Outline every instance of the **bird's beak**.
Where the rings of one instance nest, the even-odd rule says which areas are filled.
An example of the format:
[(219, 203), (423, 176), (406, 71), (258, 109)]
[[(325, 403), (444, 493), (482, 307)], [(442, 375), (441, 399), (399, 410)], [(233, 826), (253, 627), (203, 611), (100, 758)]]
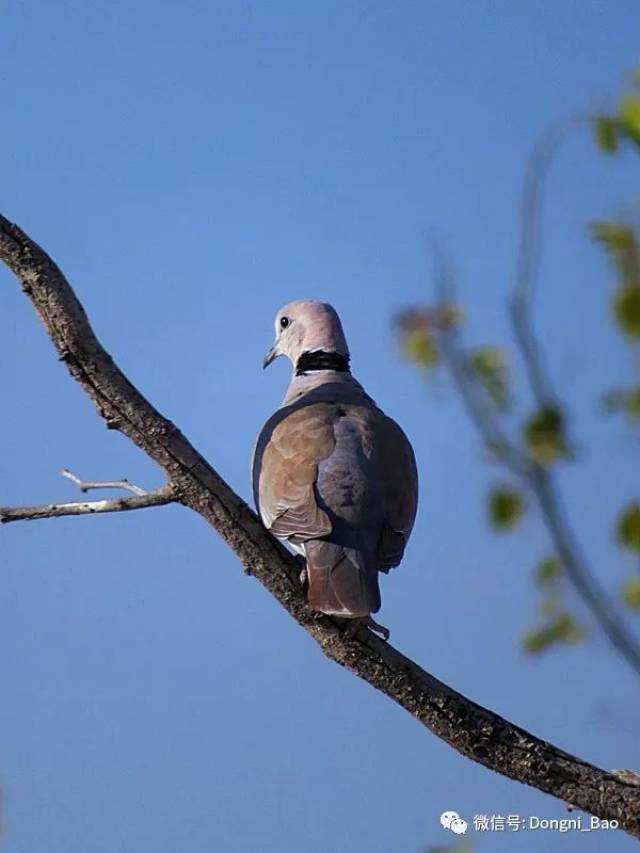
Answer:
[(277, 348), (277, 340), (272, 347), (268, 351), (264, 358), (262, 366), (265, 370), (280, 354)]

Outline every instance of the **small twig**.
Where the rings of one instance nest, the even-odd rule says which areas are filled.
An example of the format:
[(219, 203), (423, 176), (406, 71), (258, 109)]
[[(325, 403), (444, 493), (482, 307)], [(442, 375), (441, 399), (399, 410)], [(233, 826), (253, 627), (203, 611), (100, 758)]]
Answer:
[(0, 524), (23, 520), (34, 520), (66, 516), (128, 511), (163, 505), (177, 501), (175, 486), (171, 482), (151, 493), (133, 484), (127, 478), (111, 481), (84, 481), (68, 469), (61, 470), (63, 476), (75, 483), (82, 493), (97, 489), (122, 489), (131, 492), (134, 497), (122, 497), (109, 500), (73, 502), (22, 507), (0, 507)]
[[(137, 494), (132, 497), (124, 497), (108, 500), (85, 502), (74, 502), (26, 507), (0, 507), (0, 525), (22, 520), (33, 520), (66, 516), (127, 511), (164, 505), (178, 501), (174, 485), (170, 483), (152, 492)], [(102, 483), (98, 487), (105, 487)]]
[[(484, 388), (475, 380), (475, 374), (470, 365), (467, 353), (462, 344), (455, 325), (439, 327), (436, 323), (436, 331), (441, 352), (457, 387), (468, 415), (475, 424), (487, 447), (518, 476), (523, 476), (528, 462), (503, 429), (494, 406), (488, 398)], [(433, 243), (434, 277), (438, 312), (442, 317), (456, 302), (454, 277), (448, 260), (437, 245)]]
[(514, 288), (514, 296), (525, 302), (531, 302), (539, 268), (542, 216), (545, 183), (552, 162), (560, 146), (573, 130), (595, 120), (595, 116), (577, 115), (559, 121), (551, 125), (540, 137), (534, 146), (527, 163), (521, 199), (520, 218), (520, 241), (516, 265), (516, 282)]
[(526, 168), (521, 200), (520, 219), (520, 242), (517, 255), (515, 278), (509, 304), (510, 313), (515, 337), (521, 351), (530, 384), (539, 406), (553, 405), (555, 398), (552, 384), (541, 347), (531, 323), (530, 311), (540, 264), (543, 204), (545, 186), (550, 167), (559, 148), (572, 131), (593, 120), (592, 116), (581, 115), (571, 117), (553, 124), (540, 138), (531, 152)]
[(536, 498), (551, 538), (569, 580), (582, 600), (586, 604), (611, 643), (640, 676), (640, 646), (637, 640), (628, 629), (622, 614), (606, 590), (595, 577), (579, 545), (563, 507), (556, 483), (550, 473), (538, 465), (532, 472), (529, 478), (529, 484)]
[(61, 472), (63, 476), (74, 482), (83, 493), (96, 489), (123, 489), (129, 491), (133, 494), (139, 496), (148, 495), (147, 491), (133, 484), (126, 478), (116, 481), (83, 481), (68, 469), (64, 468)]

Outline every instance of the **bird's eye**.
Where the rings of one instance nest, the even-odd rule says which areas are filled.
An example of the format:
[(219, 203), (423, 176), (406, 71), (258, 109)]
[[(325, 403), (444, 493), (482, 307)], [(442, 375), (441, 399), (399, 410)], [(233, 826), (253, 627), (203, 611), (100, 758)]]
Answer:
[(282, 329), (286, 329), (288, 327), (289, 323), (290, 322), (288, 318), (283, 316), (280, 320), (280, 326)]

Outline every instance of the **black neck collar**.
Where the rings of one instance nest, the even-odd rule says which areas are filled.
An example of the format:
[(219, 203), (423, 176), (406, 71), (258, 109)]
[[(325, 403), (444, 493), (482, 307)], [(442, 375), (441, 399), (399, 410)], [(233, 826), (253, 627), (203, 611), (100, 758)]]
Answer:
[(350, 372), (349, 363), (350, 357), (336, 352), (329, 352), (321, 350), (315, 351), (306, 351), (302, 353), (297, 362), (296, 367), (296, 375), (300, 376), (309, 372), (323, 370), (330, 370), (338, 372)]

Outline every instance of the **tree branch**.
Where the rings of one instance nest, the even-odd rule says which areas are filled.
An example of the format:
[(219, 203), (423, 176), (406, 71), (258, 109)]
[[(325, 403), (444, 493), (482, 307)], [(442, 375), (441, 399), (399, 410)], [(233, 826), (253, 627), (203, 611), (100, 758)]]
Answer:
[(87, 491), (99, 489), (123, 489), (140, 496), (148, 494), (147, 491), (131, 483), (128, 479), (124, 478), (116, 481), (83, 481), (67, 468), (61, 470), (62, 475), (76, 484), (82, 493), (86, 493)]
[[(537, 405), (540, 409), (548, 407), (560, 408), (545, 362), (543, 348), (534, 330), (531, 311), (540, 262), (542, 239), (542, 217), (545, 185), (549, 169), (560, 146), (574, 130), (594, 121), (593, 116), (576, 116), (553, 126), (543, 135), (534, 147), (527, 164), (521, 202), (521, 236), (510, 303), (510, 312), (514, 335), (525, 365), (530, 386)], [(534, 462), (526, 473), (528, 484), (536, 497), (555, 548), (577, 593), (589, 609), (612, 644), (639, 675), (640, 673), (640, 645), (626, 628), (624, 618), (604, 588), (596, 579), (579, 547), (569, 521), (564, 511), (556, 483), (550, 471)]]
[[(503, 429), (494, 406), (477, 380), (455, 326), (437, 329), (441, 352), (457, 387), (468, 415), (485, 442), (514, 475), (533, 493), (556, 551), (566, 571), (569, 581), (610, 642), (639, 676), (640, 674), (640, 645), (626, 626), (624, 617), (591, 570), (568, 520), (552, 473), (532, 459), (521, 446), (510, 439)], [(528, 380), (538, 408), (559, 407), (546, 366), (542, 347), (535, 333), (531, 318), (531, 308), (540, 260), (543, 204), (546, 178), (555, 154), (570, 132), (594, 120), (591, 116), (576, 116), (551, 127), (535, 145), (526, 167), (521, 204), (521, 233), (516, 265), (516, 273), (509, 306), (514, 335), (525, 365)], [(436, 267), (434, 276), (438, 310), (443, 317), (455, 302), (453, 278), (446, 262), (436, 245), (433, 251)]]
[(55, 263), (16, 226), (0, 216), (0, 257), (15, 273), (43, 321), (61, 359), (94, 402), (108, 426), (128, 436), (166, 471), (180, 501), (203, 516), (224, 538), (250, 573), (254, 574), (298, 623), (308, 631), (328, 657), (344, 666), (399, 704), (430, 730), (466, 756), (502, 774), (535, 787), (602, 818), (617, 821), (628, 832), (640, 837), (640, 789), (539, 739), (449, 688), (362, 626), (349, 631), (343, 622), (311, 611), (299, 586), (299, 562), (268, 534), (256, 516), (169, 420), (160, 415), (130, 382), (99, 343), (76, 296)]
[[(482, 437), (487, 447), (517, 476), (525, 476), (528, 465), (528, 461), (504, 430), (498, 417), (495, 404), (490, 400), (486, 391), (477, 380), (477, 375), (472, 368), (455, 323), (439, 322), (437, 318), (434, 327), (441, 353), (450, 371), (462, 399), (466, 412)], [(454, 278), (447, 258), (443, 255), (438, 246), (433, 244), (434, 280), (437, 302), (437, 316), (444, 319), (457, 303)]]
[(174, 489), (170, 483), (155, 491), (129, 497), (122, 497), (110, 500), (74, 502), (26, 507), (0, 507), (0, 525), (22, 520), (34, 520), (74, 515), (93, 514), (128, 511), (165, 505), (177, 501)]
[(534, 147), (527, 162), (521, 200), (520, 217), (520, 242), (517, 255), (515, 279), (509, 306), (515, 338), (522, 354), (530, 384), (539, 405), (553, 405), (555, 397), (541, 347), (533, 329), (530, 313), (540, 262), (544, 191), (548, 174), (553, 160), (560, 146), (572, 132), (593, 119), (587, 116), (574, 116), (553, 125), (542, 135)]
[[(537, 502), (552, 542), (573, 587), (615, 649), (619, 652), (636, 673), (640, 675), (640, 647), (607, 592), (590, 570), (586, 559), (580, 549), (562, 505), (557, 487), (550, 473), (533, 461), (528, 459), (525, 453), (509, 439), (502, 429), (485, 395), (468, 366), (468, 359), (455, 330), (444, 330), (439, 333), (440, 349), (460, 394), (467, 414), (487, 445), (515, 476), (519, 478), (532, 492)], [(440, 302), (440, 310), (448, 305)]]

